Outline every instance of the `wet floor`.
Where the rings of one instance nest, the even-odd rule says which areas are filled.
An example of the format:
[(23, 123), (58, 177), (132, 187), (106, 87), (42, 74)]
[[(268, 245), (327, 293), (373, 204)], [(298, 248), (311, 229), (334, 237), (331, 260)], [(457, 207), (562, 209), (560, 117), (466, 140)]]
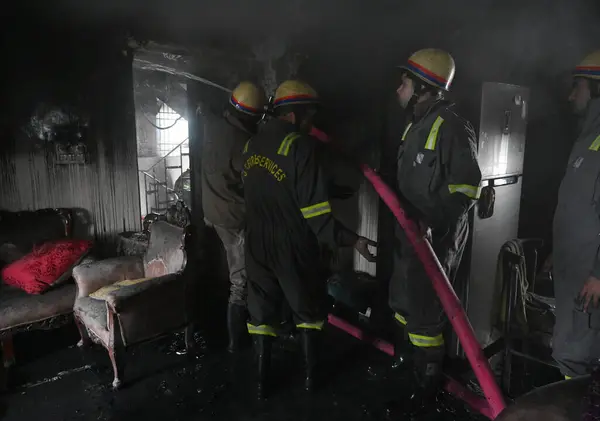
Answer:
[(75, 327), (68, 326), (57, 331), (28, 333), (17, 336), (15, 342), (18, 364), (11, 372), (12, 391), (0, 402), (0, 419), (8, 421), (41, 419), (46, 420), (85, 420), (116, 421), (137, 419), (152, 420), (200, 420), (207, 419), (248, 421), (261, 420), (293, 421), (321, 419), (350, 421), (355, 420), (417, 419), (424, 420), (478, 420), (482, 418), (471, 413), (459, 402), (445, 394), (440, 394), (436, 402), (414, 416), (396, 412), (391, 419), (387, 411), (391, 400), (401, 407), (411, 391), (409, 373), (391, 368), (391, 358), (331, 327), (326, 332), (321, 373), (326, 382), (312, 397), (303, 392), (298, 344), (292, 340), (282, 341), (275, 347), (273, 356), (274, 392), (266, 402), (260, 403), (255, 398), (252, 352), (247, 352), (233, 360), (222, 348), (222, 343), (208, 344), (200, 334), (195, 335), (198, 351), (193, 355), (184, 354), (183, 335), (178, 334), (135, 348), (126, 355), (125, 387), (117, 392), (111, 391), (112, 371), (106, 350), (98, 346), (83, 351), (74, 346), (78, 338)]

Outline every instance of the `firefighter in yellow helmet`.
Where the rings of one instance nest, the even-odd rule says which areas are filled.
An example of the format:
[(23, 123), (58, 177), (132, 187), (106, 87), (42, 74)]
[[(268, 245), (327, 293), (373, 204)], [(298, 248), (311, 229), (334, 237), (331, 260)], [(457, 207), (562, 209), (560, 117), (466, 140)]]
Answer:
[(240, 348), (245, 342), (250, 343), (246, 328), (247, 314), (246, 298), (247, 292), (244, 252), (245, 207), (243, 193), (242, 173), (243, 169), (242, 152), (246, 141), (257, 132), (257, 124), (261, 118), (267, 101), (263, 90), (254, 84), (246, 81), (240, 83), (233, 91), (225, 110), (220, 115), (208, 114), (204, 115), (204, 135), (202, 149), (201, 176), (202, 182), (202, 207), (207, 225), (213, 227), (223, 244), (226, 254), (229, 272), (230, 290), (227, 320), (229, 339), (228, 351), (233, 352)]
[[(455, 73), (455, 62), (449, 53), (436, 49), (425, 49), (415, 52), (401, 68), (401, 82), (396, 92), (400, 105), (405, 109), (408, 120), (403, 132), (398, 135), (399, 150), (397, 157), (397, 188), (410, 217), (418, 223), (422, 234), (428, 238), (449, 279), (453, 281), (460, 263), (468, 233), (468, 211), (478, 197), (481, 174), (476, 155), (476, 136), (472, 125), (458, 114), (453, 104), (444, 99), (444, 93), (450, 89)], [(413, 357), (416, 379), (428, 396), (440, 385), (445, 348), (443, 332), (446, 320), (440, 302), (422, 265), (400, 227), (396, 225), (395, 236), (394, 269), (389, 288), (389, 303), (395, 314), (397, 336), (396, 353), (398, 362), (404, 362), (409, 354)]]
[(333, 217), (329, 201), (327, 181), (317, 155), (317, 140), (308, 135), (319, 101), (316, 92), (309, 84), (289, 79), (277, 88), (273, 104), (276, 117), (268, 122), (255, 137), (249, 140), (244, 150), (244, 189), (246, 204), (246, 265), (248, 276), (248, 307), (250, 315), (248, 330), (253, 337), (258, 358), (258, 386), (259, 398), (265, 397), (271, 354), (271, 342), (278, 332), (276, 328), (280, 323), (280, 310), (284, 299), (289, 304), (297, 329), (301, 332), (305, 367), (305, 388), (309, 391), (313, 389), (318, 339), (326, 318), (326, 281), (327, 271), (320, 258), (320, 242), (332, 246), (353, 246), (370, 261), (374, 259), (366, 246), (375, 244), (345, 228)]
[(600, 297), (600, 170), (600, 49), (586, 56), (573, 72), (573, 86), (569, 99), (575, 112), (581, 119), (581, 129), (573, 146), (564, 177), (559, 188), (558, 201), (553, 224), (553, 269), (556, 304), (556, 323), (554, 328), (553, 355), (565, 377), (581, 376), (587, 373), (600, 355), (600, 309), (597, 304)]

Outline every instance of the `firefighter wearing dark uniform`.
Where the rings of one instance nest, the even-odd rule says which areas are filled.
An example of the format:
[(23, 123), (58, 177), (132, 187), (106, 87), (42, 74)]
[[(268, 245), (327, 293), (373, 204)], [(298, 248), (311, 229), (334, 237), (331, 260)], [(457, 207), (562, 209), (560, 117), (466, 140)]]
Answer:
[[(468, 211), (478, 196), (481, 175), (476, 156), (476, 136), (470, 123), (459, 116), (452, 105), (443, 99), (442, 93), (450, 88), (455, 70), (454, 60), (447, 52), (434, 49), (424, 49), (412, 55), (402, 69), (402, 83), (397, 92), (399, 101), (411, 117), (401, 136), (397, 162), (397, 188), (410, 216), (418, 223), (423, 235), (427, 236), (446, 274), (452, 283), (460, 263), (468, 232)], [(396, 225), (396, 241), (393, 277), (390, 282), (389, 301), (397, 322), (398, 340), (396, 346), (397, 358), (402, 361), (408, 352), (413, 355), (417, 381), (427, 391), (434, 391), (441, 379), (441, 367), (445, 353), (443, 331), (445, 320), (443, 309), (423, 266), (401, 228)]]
[(575, 112), (581, 119), (581, 130), (573, 147), (558, 195), (558, 200), (553, 223), (553, 269), (556, 304), (556, 320), (553, 339), (553, 355), (559, 365), (561, 372), (567, 377), (581, 376), (590, 372), (600, 356), (600, 309), (597, 304), (600, 297), (600, 50), (588, 55), (575, 69), (573, 89), (569, 98)]
[(307, 135), (318, 102), (317, 93), (308, 85), (298, 81), (286, 81), (277, 88), (273, 105), (278, 117), (268, 122), (255, 137), (251, 138), (244, 149), (244, 188), (247, 212), (246, 249), (246, 265), (248, 277), (248, 307), (250, 315), (248, 331), (253, 336), (258, 357), (259, 398), (264, 397), (270, 361), (271, 343), (277, 332), (275, 327), (279, 325), (282, 303), (286, 300), (292, 310), (295, 323), (301, 333), (306, 373), (306, 390), (312, 389), (318, 337), (326, 318), (326, 269), (320, 258), (319, 242), (332, 246), (355, 246), (360, 253), (371, 260), (367, 246), (373, 243), (348, 230), (333, 218), (327, 191), (327, 180), (317, 157), (317, 140)]
[(232, 91), (227, 108), (221, 115), (209, 114), (204, 115), (204, 139), (202, 149), (201, 179), (202, 183), (202, 206), (206, 224), (215, 230), (225, 249), (229, 272), (230, 289), (227, 316), (227, 323), (229, 338), (228, 351), (234, 352), (250, 341), (245, 327), (248, 318), (246, 301), (247, 291), (244, 251), (245, 208), (242, 177), (243, 165), (242, 151), (248, 139), (256, 133), (258, 123), (264, 112), (264, 108), (267, 102), (264, 92), (253, 83), (244, 80)]

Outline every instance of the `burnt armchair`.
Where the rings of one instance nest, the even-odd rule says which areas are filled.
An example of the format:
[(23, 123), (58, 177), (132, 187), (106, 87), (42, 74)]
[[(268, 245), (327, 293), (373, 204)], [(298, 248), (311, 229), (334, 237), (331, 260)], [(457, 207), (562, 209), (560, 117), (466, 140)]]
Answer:
[(112, 258), (78, 266), (72, 273), (77, 285), (77, 296), (74, 306), (74, 315), (81, 337), (79, 344), (80, 348), (93, 342), (101, 345), (107, 349), (113, 366), (114, 374), (113, 388), (117, 389), (121, 386), (124, 366), (123, 361), (127, 348), (140, 343), (154, 339), (180, 329), (185, 329), (186, 349), (191, 347), (191, 326), (186, 309), (186, 278), (183, 273), (186, 264), (185, 241), (185, 229), (175, 226), (163, 221), (156, 221), (151, 227), (149, 246), (143, 257), (133, 256)]

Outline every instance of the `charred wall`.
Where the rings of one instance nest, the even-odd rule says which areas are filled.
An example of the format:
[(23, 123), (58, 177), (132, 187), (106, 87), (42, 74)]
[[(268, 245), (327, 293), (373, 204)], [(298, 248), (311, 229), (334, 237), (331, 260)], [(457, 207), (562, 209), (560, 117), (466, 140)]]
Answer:
[[(126, 230), (140, 229), (135, 127), (132, 79), (132, 59), (123, 42), (110, 38), (99, 38), (89, 32), (64, 31), (47, 25), (35, 25), (35, 31), (20, 21), (12, 27), (5, 28), (5, 54), (2, 96), (4, 103), (0, 135), (0, 208), (12, 211), (50, 207), (77, 208), (90, 225), (88, 232), (98, 238), (108, 236)], [(57, 164), (54, 143), (64, 140), (65, 119), (72, 127), (70, 133), (78, 133), (87, 150), (87, 164)]]
[[(299, 65), (289, 62), (274, 67), (265, 78), (270, 86), (295, 73), (303, 77), (318, 89), (323, 99), (323, 128), (343, 139), (344, 147), (356, 156), (364, 157), (371, 148), (379, 148), (387, 127), (394, 128), (401, 119), (393, 104), (393, 66), (404, 61), (411, 52), (424, 47), (438, 47), (449, 50), (456, 60), (457, 72), (452, 97), (458, 101), (465, 115), (477, 126), (482, 81), (518, 84), (531, 87), (531, 105), (529, 119), (521, 217), (521, 234), (549, 237), (556, 193), (574, 134), (565, 102), (569, 83), (569, 70), (589, 51), (600, 48), (600, 3), (596, 0), (467, 0), (414, 2), (330, 0), (326, 2), (264, 0), (259, 13), (254, 3), (235, 0), (216, 2), (184, 2), (183, 6), (171, 7), (167, 3), (111, 0), (83, 3), (73, 0), (39, 3), (44, 14), (58, 20), (77, 22), (82, 27), (104, 27), (118, 21), (141, 35), (183, 44), (207, 44), (228, 54), (231, 46), (262, 59), (265, 51), (279, 54), (283, 50), (308, 57)], [(240, 77), (248, 77), (246, 66), (240, 66)], [(390, 141), (398, 134), (393, 129)], [(207, 61), (200, 55), (199, 62)]]

